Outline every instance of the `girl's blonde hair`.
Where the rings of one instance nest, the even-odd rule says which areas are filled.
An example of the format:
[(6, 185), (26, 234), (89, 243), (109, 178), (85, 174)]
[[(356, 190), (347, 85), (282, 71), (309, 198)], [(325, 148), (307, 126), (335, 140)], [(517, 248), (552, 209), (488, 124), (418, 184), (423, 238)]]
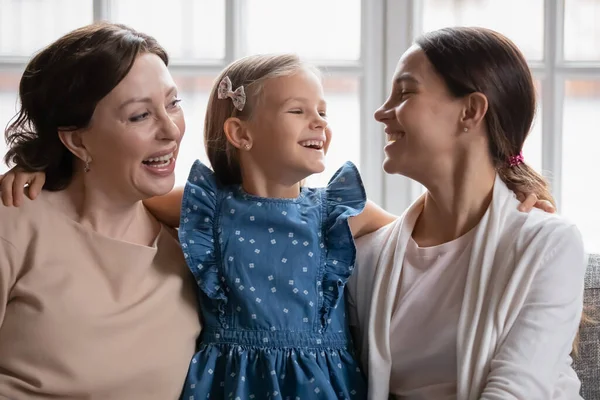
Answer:
[[(235, 117), (244, 120), (250, 119), (261, 98), (261, 93), (266, 81), (273, 78), (292, 75), (302, 69), (308, 68), (320, 76), (317, 69), (304, 62), (295, 54), (277, 54), (273, 55), (253, 55), (235, 61), (225, 68), (216, 79), (210, 94), (205, 118), (204, 131), (205, 150), (218, 180), (222, 185), (241, 184), (242, 180), (237, 148), (228, 141), (224, 131), (224, 124), (228, 118)], [(217, 91), (220, 82), (226, 76), (230, 78), (233, 90), (243, 85), (246, 95), (246, 102), (242, 112), (235, 108), (231, 99), (219, 99)]]

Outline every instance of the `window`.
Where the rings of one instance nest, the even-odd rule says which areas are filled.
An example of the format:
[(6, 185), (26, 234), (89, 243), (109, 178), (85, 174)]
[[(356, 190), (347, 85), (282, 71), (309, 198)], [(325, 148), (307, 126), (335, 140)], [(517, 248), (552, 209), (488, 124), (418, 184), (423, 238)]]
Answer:
[[(359, 0), (308, 0), (301, 3), (290, 0), (175, 0), (168, 2), (157, 0), (87, 0), (62, 0), (58, 3), (50, 0), (0, 0), (0, 118), (4, 124), (15, 114), (17, 102), (16, 92), (21, 71), (32, 54), (67, 31), (95, 20), (104, 19), (125, 24), (155, 36), (170, 54), (172, 62), (170, 68), (181, 91), (187, 124), (176, 171), (177, 184), (184, 184), (191, 164), (198, 158), (207, 162), (203, 142), (203, 123), (209, 91), (218, 72), (233, 60), (248, 54), (293, 51), (322, 68), (328, 103), (330, 122), (334, 128), (334, 144), (330, 148), (327, 169), (323, 174), (311, 178), (311, 184), (324, 185), (336, 169), (348, 158), (359, 165), (361, 160), (360, 136), (363, 104), (361, 100), (362, 82), (365, 71), (362, 61), (362, 13), (363, 3)], [(34, 25), (43, 27), (42, 33), (26, 28)], [(0, 146), (0, 156), (6, 152), (5, 148)], [(0, 173), (8, 168), (1, 165)], [(289, 18), (292, 9), (295, 17)], [(17, 40), (12, 38), (15, 29)]]
[(594, 206), (600, 193), (600, 187), (594, 183), (599, 166), (595, 164), (594, 156), (600, 147), (600, 135), (595, 131), (600, 121), (600, 27), (595, 22), (600, 19), (600, 0), (510, 0), (501, 2), (490, 0), (426, 0), (415, 3), (413, 34), (452, 25), (480, 25), (496, 30), (508, 36), (520, 47), (528, 60), (538, 85), (539, 108), (533, 128), (524, 146), (524, 155), (528, 163), (540, 171), (549, 179), (560, 213), (576, 223), (582, 233), (588, 252), (600, 252), (600, 213)]
[[(82, 25), (92, 22), (93, 18), (93, 5), (91, 0), (58, 0), (54, 1), (34, 0), (0, 0), (0, 126), (4, 128), (17, 111), (17, 98), (16, 94), (21, 74), (26, 62), (33, 53), (48, 43), (48, 38), (55, 38)], [(5, 141), (0, 139), (0, 158), (4, 156), (6, 149)], [(8, 168), (0, 161), (0, 174)]]
[[(381, 169), (384, 139), (382, 127), (371, 118), (374, 110), (385, 100), (397, 61), (420, 32), (455, 25), (480, 25), (500, 31), (515, 41), (527, 58), (535, 78), (539, 97), (538, 112), (524, 151), (527, 162), (549, 178), (560, 212), (577, 224), (583, 235), (588, 252), (600, 252), (600, 212), (594, 208), (595, 199), (600, 195), (600, 186), (594, 183), (596, 165), (593, 157), (600, 147), (600, 136), (595, 131), (600, 122), (600, 27), (600, 0), (307, 0), (300, 2), (292, 0), (118, 0), (0, 0), (0, 122), (3, 126), (14, 115), (19, 77), (31, 54), (67, 31), (92, 21), (104, 19), (127, 24), (155, 36), (167, 48), (172, 58), (171, 70), (181, 90), (188, 124), (176, 172), (177, 184), (184, 184), (190, 164), (197, 158), (205, 160), (202, 131), (208, 93), (218, 72), (231, 61), (245, 55), (261, 52), (295, 51), (322, 68), (331, 123), (334, 133), (326, 172), (311, 179), (311, 184), (323, 185), (343, 161), (349, 159), (359, 164), (369, 197), (394, 213), (401, 213), (422, 190), (420, 186), (403, 177), (385, 175)], [(0, 156), (5, 153), (4, 143), (0, 141)], [(7, 168), (0, 163), (0, 173)]]

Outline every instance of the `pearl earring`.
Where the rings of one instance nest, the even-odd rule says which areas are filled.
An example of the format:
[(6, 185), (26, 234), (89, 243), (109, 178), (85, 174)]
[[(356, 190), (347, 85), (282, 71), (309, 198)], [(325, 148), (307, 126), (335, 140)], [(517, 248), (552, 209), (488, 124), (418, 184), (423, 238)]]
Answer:
[(468, 132), (468, 128), (466, 127), (464, 127), (463, 131), (466, 132)]

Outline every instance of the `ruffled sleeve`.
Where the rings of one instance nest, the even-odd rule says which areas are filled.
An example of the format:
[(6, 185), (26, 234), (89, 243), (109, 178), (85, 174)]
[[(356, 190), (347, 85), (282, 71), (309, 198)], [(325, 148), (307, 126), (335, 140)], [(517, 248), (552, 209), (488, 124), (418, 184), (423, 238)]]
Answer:
[(219, 278), (219, 253), (215, 246), (215, 223), (220, 191), (214, 173), (200, 161), (196, 161), (192, 167), (183, 194), (179, 232), (179, 238), (186, 261), (196, 280), (200, 289), (210, 298), (214, 300), (227, 300)]
[(325, 198), (327, 214), (324, 220), (325, 244), (327, 249), (323, 279), (323, 295), (322, 322), (326, 326), (332, 308), (336, 307), (343, 295), (345, 286), (354, 269), (356, 252), (353, 236), (348, 223), (348, 218), (360, 214), (366, 205), (366, 196), (364, 188), (359, 172), (354, 164), (347, 162), (336, 172), (329, 182), (325, 190)]

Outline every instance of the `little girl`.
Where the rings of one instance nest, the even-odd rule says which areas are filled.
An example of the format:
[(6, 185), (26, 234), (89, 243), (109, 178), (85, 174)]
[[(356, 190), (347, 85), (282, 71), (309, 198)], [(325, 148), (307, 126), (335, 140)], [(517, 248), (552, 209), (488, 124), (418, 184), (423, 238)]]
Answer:
[(235, 62), (222, 72), (210, 94), (205, 123), (205, 145), (214, 172), (198, 161), (193, 166), (180, 204), (181, 192), (150, 200), (147, 205), (167, 222), (177, 216), (181, 204), (179, 237), (188, 264), (200, 288), (199, 299), (203, 316), (203, 329), (198, 350), (191, 363), (183, 393), (182, 399), (366, 399), (366, 384), (355, 357), (347, 322), (344, 288), (354, 268), (355, 250), (353, 238), (372, 231), (392, 221), (393, 217), (367, 201), (359, 173), (353, 164), (347, 163), (338, 170), (325, 189), (301, 188), (300, 181), (325, 169), (324, 159), (329, 140), (325, 103), (318, 71), (301, 62), (295, 55), (249, 56)]

